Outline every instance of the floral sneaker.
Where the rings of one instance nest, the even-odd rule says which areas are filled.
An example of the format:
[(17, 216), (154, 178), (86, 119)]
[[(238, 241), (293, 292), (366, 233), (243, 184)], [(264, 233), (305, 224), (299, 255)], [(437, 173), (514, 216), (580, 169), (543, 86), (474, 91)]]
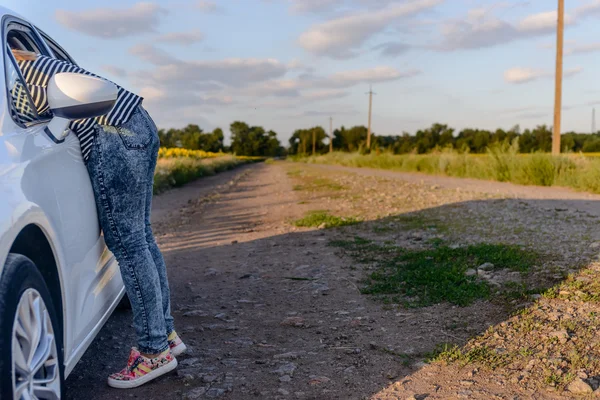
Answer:
[(127, 365), (121, 372), (110, 375), (108, 379), (108, 385), (114, 388), (125, 389), (134, 388), (142, 385), (160, 376), (173, 370), (177, 367), (177, 360), (171, 353), (169, 348), (154, 358), (150, 358), (144, 357), (134, 346), (131, 350)]
[(168, 337), (168, 341), (169, 347), (173, 356), (176, 357), (180, 355), (185, 352), (187, 348), (178, 335), (174, 330)]

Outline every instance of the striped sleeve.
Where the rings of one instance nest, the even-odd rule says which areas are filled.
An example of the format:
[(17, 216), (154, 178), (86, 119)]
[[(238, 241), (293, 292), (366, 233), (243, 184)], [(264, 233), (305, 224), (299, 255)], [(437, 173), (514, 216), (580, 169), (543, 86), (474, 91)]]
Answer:
[[(41, 113), (49, 110), (46, 88), (52, 76), (58, 73), (68, 72), (81, 74), (98, 78), (103, 78), (73, 64), (41, 55), (34, 61), (19, 61), (18, 64), (32, 96), (36, 109)], [(118, 93), (116, 102), (112, 110), (105, 115), (95, 118), (75, 121), (71, 123), (71, 128), (79, 138), (85, 160), (87, 160), (95, 136), (95, 124), (115, 126), (121, 125), (129, 120), (138, 106), (142, 103), (143, 98), (117, 85)]]

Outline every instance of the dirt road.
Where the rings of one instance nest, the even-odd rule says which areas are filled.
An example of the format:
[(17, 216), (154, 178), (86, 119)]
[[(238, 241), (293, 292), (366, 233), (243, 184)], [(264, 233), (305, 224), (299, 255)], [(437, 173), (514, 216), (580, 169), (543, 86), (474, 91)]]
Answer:
[[(107, 374), (123, 366), (134, 338), (129, 311), (116, 311), (67, 381), (70, 399), (154, 398), (159, 399), (355, 399), (494, 398), (553, 398), (552, 391), (541, 391), (492, 372), (423, 363), (441, 343), (461, 344), (510, 319), (515, 308), (531, 307), (534, 300), (519, 298), (506, 302), (479, 300), (462, 308), (445, 302), (415, 309), (385, 303), (359, 292), (370, 267), (331, 243), (363, 238), (416, 250), (435, 240), (444, 240), (450, 247), (488, 240), (530, 246), (545, 255), (543, 262), (521, 278), (527, 284), (548, 288), (593, 262), (600, 239), (596, 226), (600, 217), (599, 197), (558, 189), (525, 188), (513, 185), (330, 167), (282, 164), (254, 165), (209, 178), (158, 197), (155, 202), (155, 230), (169, 269), (173, 309), (178, 331), (191, 349), (179, 359), (179, 371), (134, 391), (115, 391), (104, 384)], [(291, 223), (312, 210), (326, 210), (335, 215), (360, 218), (361, 223), (334, 229), (298, 228)]]

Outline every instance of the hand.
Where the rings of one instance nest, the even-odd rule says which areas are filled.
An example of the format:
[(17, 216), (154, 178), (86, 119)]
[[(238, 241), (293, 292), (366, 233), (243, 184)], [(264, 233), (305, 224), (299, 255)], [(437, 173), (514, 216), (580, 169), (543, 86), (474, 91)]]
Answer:
[(17, 61), (35, 61), (37, 58), (37, 54), (33, 52), (21, 50), (11, 49), (12, 52)]

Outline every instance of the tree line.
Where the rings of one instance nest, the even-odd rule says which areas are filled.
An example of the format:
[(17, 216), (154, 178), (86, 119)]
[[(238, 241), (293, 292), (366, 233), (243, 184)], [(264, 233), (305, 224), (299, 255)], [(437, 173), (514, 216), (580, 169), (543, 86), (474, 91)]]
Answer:
[[(159, 135), (162, 147), (179, 147), (194, 150), (203, 150), (209, 152), (230, 152), (238, 155), (274, 157), (286, 155), (321, 154), (329, 151), (329, 138), (324, 128), (320, 126), (295, 130), (289, 140), (289, 145), (287, 149), (282, 146), (275, 131), (258, 126), (251, 126), (244, 122), (236, 121), (230, 125), (231, 137), (231, 146), (224, 146), (224, 135), (222, 129), (217, 128), (210, 132), (205, 132), (197, 125), (191, 124), (181, 129), (160, 130)], [(384, 135), (372, 134), (371, 150), (389, 151), (395, 154), (406, 154), (411, 153), (424, 154), (440, 148), (451, 148), (472, 153), (485, 153), (487, 148), (496, 143), (518, 141), (519, 151), (523, 153), (552, 151), (552, 128), (542, 124), (532, 129), (521, 130), (518, 124), (509, 130), (499, 129), (493, 131), (481, 129), (464, 129), (459, 132), (445, 124), (435, 123), (428, 128), (419, 130), (413, 135), (406, 132), (400, 135)], [(348, 129), (343, 126), (333, 131), (333, 150), (346, 152), (365, 151), (368, 131), (365, 126), (355, 126)], [(592, 134), (569, 132), (562, 135), (561, 144), (563, 151), (578, 152), (600, 152), (600, 132)]]
[(210, 132), (204, 132), (198, 125), (190, 124), (181, 129), (172, 129), (166, 130), (162, 129), (158, 131), (160, 142), (162, 147), (176, 148), (183, 148), (191, 150), (201, 150), (209, 152), (230, 152), (238, 155), (271, 157), (284, 155), (285, 151), (277, 137), (277, 133), (271, 130), (267, 131), (262, 127), (258, 126), (250, 126), (244, 122), (237, 121), (230, 124), (231, 138), (231, 146), (224, 146), (224, 136), (221, 128), (217, 128)]
[[(459, 132), (445, 124), (434, 123), (430, 128), (418, 130), (414, 135), (405, 132), (401, 135), (382, 135), (372, 134), (372, 140), (371, 150), (391, 151), (395, 154), (425, 154), (441, 148), (451, 148), (472, 153), (485, 153), (488, 147), (496, 143), (517, 141), (519, 145), (519, 151), (523, 153), (540, 152), (550, 152), (552, 147), (552, 128), (542, 124), (532, 129), (526, 129), (522, 131), (518, 125), (508, 130), (500, 129), (493, 131), (481, 129), (464, 129)], [(329, 151), (328, 139), (323, 128), (318, 126), (308, 129), (296, 130), (289, 141), (289, 154), (312, 154), (312, 139), (316, 138), (315, 153), (324, 153)], [(366, 126), (355, 126), (348, 129), (343, 126), (333, 131), (333, 150), (349, 152), (365, 151), (368, 132)], [(561, 146), (563, 151), (574, 152), (600, 152), (600, 132), (589, 134), (573, 132), (561, 134)]]

